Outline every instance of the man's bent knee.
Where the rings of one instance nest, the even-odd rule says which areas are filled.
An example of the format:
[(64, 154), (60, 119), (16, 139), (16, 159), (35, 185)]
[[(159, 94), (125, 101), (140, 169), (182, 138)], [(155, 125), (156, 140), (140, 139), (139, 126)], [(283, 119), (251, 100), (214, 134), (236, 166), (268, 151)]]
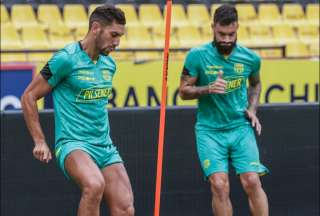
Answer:
[(120, 207), (116, 207), (112, 209), (112, 211), (111, 215), (114, 216), (134, 216), (135, 212), (135, 210), (133, 204), (131, 204), (129, 205)]
[(82, 193), (86, 198), (91, 200), (94, 201), (100, 201), (103, 195), (104, 190), (105, 186), (105, 182), (104, 182), (103, 178), (91, 178), (84, 182), (82, 189)]
[(260, 188), (261, 186), (261, 184), (259, 176), (255, 173), (251, 174), (250, 174), (243, 176), (242, 175), (241, 182), (242, 184), (244, 189), (246, 190), (244, 191), (253, 191)]
[(212, 190), (213, 195), (221, 199), (225, 199), (228, 198), (229, 194), (229, 184), (227, 179), (223, 178), (210, 178), (211, 192)]

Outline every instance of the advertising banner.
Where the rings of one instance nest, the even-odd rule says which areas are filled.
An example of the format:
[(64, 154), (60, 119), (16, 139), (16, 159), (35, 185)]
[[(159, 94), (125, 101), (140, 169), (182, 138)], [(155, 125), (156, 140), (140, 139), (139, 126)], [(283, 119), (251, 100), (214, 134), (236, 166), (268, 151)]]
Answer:
[(0, 91), (1, 101), (1, 111), (6, 110), (21, 109), (21, 104), (20, 99), (25, 89), (31, 81), (35, 70), (35, 66), (31, 64), (1, 64), (1, 69), (0, 73), (1, 83)]

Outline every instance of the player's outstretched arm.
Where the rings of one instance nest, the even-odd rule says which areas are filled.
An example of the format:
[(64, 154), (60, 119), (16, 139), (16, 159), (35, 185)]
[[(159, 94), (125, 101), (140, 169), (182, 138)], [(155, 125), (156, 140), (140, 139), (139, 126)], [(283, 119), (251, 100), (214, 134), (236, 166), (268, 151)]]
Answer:
[(22, 108), (26, 124), (33, 139), (35, 146), (33, 152), (34, 157), (43, 162), (48, 163), (52, 158), (50, 150), (45, 140), (45, 137), (42, 130), (39, 120), (38, 108), (36, 103), (38, 99), (40, 99), (51, 91), (51, 88), (47, 81), (41, 75), (37, 75), (32, 81), (26, 89), (21, 98)]
[(259, 72), (258, 74), (252, 75), (249, 78), (249, 84), (248, 93), (249, 105), (247, 110), (246, 113), (248, 117), (251, 121), (253, 127), (255, 127), (258, 134), (260, 135), (261, 133), (261, 125), (258, 118), (257, 118), (256, 114), (259, 103), (259, 101), (261, 90), (261, 84)]

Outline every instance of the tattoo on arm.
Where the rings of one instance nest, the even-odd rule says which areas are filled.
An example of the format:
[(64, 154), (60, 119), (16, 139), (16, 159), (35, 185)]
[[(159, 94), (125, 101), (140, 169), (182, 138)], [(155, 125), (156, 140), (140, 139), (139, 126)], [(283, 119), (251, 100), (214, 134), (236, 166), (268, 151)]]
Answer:
[(182, 75), (180, 84), (179, 93), (180, 97), (184, 100), (189, 100), (198, 98), (203, 95), (206, 94), (208, 94), (208, 86), (195, 86), (195, 83), (197, 79), (196, 77), (192, 77), (188, 75)]
[(261, 83), (259, 74), (248, 77), (250, 78), (249, 79), (249, 83), (248, 94), (249, 105), (248, 109), (253, 112), (256, 113), (258, 105), (259, 105), (259, 101), (261, 90)]

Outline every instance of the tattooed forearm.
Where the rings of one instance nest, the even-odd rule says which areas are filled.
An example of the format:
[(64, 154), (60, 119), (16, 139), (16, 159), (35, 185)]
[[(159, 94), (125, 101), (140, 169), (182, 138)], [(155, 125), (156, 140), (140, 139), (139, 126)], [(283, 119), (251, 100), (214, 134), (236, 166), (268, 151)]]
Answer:
[(182, 75), (181, 77), (181, 81), (180, 85), (179, 92), (180, 97), (184, 100), (189, 100), (199, 98), (201, 95), (208, 94), (208, 86), (204, 86), (198, 87), (200, 86), (195, 86), (196, 79), (186, 75)]
[(259, 76), (249, 77), (249, 82), (248, 95), (249, 105), (248, 109), (253, 112), (256, 113), (258, 105), (259, 105), (259, 101), (261, 90), (261, 85), (260, 78)]

